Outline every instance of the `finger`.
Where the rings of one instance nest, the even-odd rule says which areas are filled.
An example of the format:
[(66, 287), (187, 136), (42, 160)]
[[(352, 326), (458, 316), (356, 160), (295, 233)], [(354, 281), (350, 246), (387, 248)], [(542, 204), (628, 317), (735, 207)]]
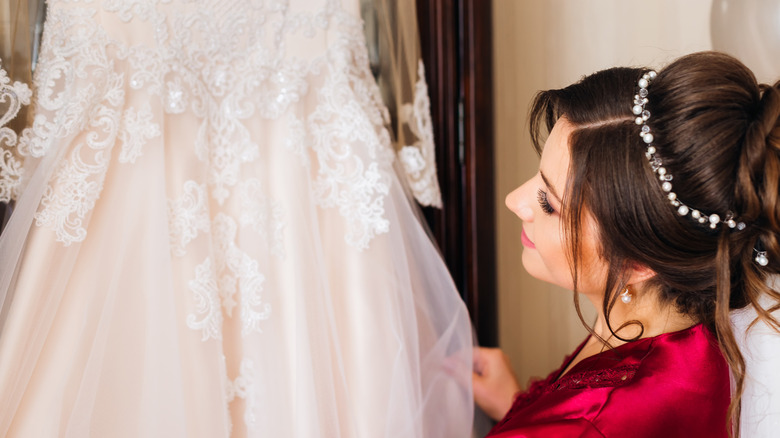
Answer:
[(484, 399), (486, 392), (485, 378), (477, 373), (472, 373), (472, 388), (475, 400), (480, 401)]
[(474, 369), (481, 373), (483, 372), (485, 368), (490, 366), (491, 363), (495, 362), (496, 358), (500, 356), (502, 350), (494, 348), (479, 347), (475, 347), (473, 354), (473, 364)]
[(475, 347), (473, 351), (473, 361), (475, 368), (484, 361), (484, 348), (480, 347)]

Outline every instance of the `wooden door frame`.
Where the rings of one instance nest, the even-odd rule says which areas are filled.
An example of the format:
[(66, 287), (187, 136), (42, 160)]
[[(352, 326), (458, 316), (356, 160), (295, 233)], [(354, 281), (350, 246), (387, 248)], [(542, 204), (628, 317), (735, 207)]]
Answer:
[(481, 345), (497, 345), (497, 312), (495, 222), (493, 143), (491, 0), (417, 0), (422, 52), (430, 94), (434, 133), (436, 143), (438, 173), (444, 207), (440, 210), (426, 209), (426, 217), (458, 288), (467, 304)]

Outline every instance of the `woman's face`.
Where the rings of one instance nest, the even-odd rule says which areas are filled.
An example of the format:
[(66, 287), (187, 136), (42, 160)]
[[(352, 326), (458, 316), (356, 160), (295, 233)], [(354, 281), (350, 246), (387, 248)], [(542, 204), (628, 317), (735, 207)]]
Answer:
[[(562, 223), (560, 214), (562, 205), (561, 200), (566, 186), (570, 159), (568, 139), (572, 129), (566, 119), (561, 118), (555, 124), (544, 146), (538, 173), (506, 197), (506, 204), (523, 222), (523, 233), (522, 237), (523, 251), (522, 259), (524, 267), (533, 277), (573, 290), (573, 276), (567, 257), (568, 249), (564, 240)], [(607, 271), (606, 263), (598, 256), (597, 233), (595, 222), (586, 209), (583, 209), (583, 223), (580, 231), (582, 263), (578, 268), (579, 280), (578, 289), (581, 293), (602, 295)]]

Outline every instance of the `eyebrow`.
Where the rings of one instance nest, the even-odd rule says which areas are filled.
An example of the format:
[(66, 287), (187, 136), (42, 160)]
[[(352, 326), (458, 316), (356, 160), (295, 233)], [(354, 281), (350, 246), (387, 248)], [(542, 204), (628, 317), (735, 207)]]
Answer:
[(545, 184), (551, 193), (559, 203), (562, 203), (560, 196), (557, 193), (555, 189), (541, 170), (539, 172), (542, 179)]

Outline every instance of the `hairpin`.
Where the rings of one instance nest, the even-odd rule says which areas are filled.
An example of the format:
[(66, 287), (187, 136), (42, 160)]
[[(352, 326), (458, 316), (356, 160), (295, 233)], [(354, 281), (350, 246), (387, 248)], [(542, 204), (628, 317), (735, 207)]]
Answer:
[(709, 223), (709, 228), (714, 229), (722, 222), (733, 229), (742, 230), (746, 227), (745, 223), (736, 221), (732, 212), (728, 211), (724, 218), (715, 213), (707, 214), (692, 208), (681, 201), (673, 190), (672, 182), (673, 177), (663, 165), (662, 160), (656, 155), (657, 149), (652, 143), (654, 139), (650, 127), (646, 124), (652, 114), (645, 108), (648, 102), (648, 86), (658, 74), (652, 70), (643, 74), (638, 83), (639, 91), (634, 97), (632, 112), (636, 117), (635, 121), (637, 125), (641, 125), (640, 135), (647, 147), (645, 155), (654, 173), (658, 176), (661, 183), (661, 187), (666, 194), (669, 201), (680, 216), (687, 216), (701, 224)]

